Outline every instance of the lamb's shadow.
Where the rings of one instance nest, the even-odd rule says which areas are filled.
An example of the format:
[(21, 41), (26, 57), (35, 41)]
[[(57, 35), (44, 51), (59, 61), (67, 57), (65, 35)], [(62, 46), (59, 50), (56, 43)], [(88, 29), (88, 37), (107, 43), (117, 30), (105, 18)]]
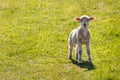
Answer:
[(86, 68), (87, 70), (85, 71), (94, 70), (95, 68), (94, 64), (87, 61), (83, 61), (83, 63), (82, 64), (78, 64), (78, 62), (76, 60), (72, 59), (71, 62), (75, 65), (79, 66), (81, 68)]

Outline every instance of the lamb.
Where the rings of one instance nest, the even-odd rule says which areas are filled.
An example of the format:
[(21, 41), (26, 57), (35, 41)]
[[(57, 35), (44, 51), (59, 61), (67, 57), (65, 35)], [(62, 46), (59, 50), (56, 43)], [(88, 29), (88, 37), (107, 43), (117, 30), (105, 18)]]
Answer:
[(89, 21), (94, 19), (94, 17), (90, 17), (86, 15), (83, 15), (83, 16), (75, 18), (75, 20), (82, 22), (81, 23), (79, 27), (71, 31), (68, 41), (68, 58), (71, 59), (72, 59), (72, 52), (74, 47), (76, 46), (76, 58), (78, 62), (78, 64), (81, 64), (82, 62), (82, 45), (85, 44), (87, 49), (88, 61), (88, 62), (92, 63), (92, 60), (90, 54), (90, 33), (88, 29)]

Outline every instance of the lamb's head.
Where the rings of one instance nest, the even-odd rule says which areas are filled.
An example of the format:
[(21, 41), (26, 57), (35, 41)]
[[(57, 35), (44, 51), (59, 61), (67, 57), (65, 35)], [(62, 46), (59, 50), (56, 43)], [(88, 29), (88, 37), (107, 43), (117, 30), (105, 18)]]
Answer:
[(89, 21), (94, 19), (94, 17), (90, 17), (86, 15), (84, 15), (80, 17), (77, 17), (74, 19), (81, 22), (81, 27), (84, 28), (88, 28), (89, 22)]

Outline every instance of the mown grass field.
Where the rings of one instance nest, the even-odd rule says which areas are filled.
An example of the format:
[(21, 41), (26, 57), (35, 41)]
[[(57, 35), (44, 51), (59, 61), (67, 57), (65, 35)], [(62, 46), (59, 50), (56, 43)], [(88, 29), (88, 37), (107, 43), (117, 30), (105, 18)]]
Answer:
[[(0, 80), (120, 80), (120, 0), (0, 0)], [(67, 56), (67, 42), (70, 31), (78, 26), (79, 26), (79, 22), (74, 21), (74, 18), (85, 14), (97, 18), (91, 22), (89, 27), (91, 32), (91, 54), (93, 62), (93, 66), (88, 65), (87, 59), (87, 55), (85, 50), (85, 46), (83, 46), (83, 60), (84, 62), (82, 66), (76, 63), (75, 56), (73, 61), (70, 61)]]

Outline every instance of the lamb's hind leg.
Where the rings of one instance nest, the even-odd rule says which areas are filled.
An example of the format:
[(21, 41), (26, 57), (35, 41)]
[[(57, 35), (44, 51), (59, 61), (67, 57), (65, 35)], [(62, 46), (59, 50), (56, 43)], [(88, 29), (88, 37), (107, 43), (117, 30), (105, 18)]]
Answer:
[(76, 61), (78, 58), (78, 46), (76, 44)]
[(73, 45), (69, 40), (68, 43), (68, 58), (71, 59), (72, 59), (72, 57)]
[(68, 49), (68, 58), (71, 59), (72, 59), (72, 55), (73, 47), (71, 45)]

